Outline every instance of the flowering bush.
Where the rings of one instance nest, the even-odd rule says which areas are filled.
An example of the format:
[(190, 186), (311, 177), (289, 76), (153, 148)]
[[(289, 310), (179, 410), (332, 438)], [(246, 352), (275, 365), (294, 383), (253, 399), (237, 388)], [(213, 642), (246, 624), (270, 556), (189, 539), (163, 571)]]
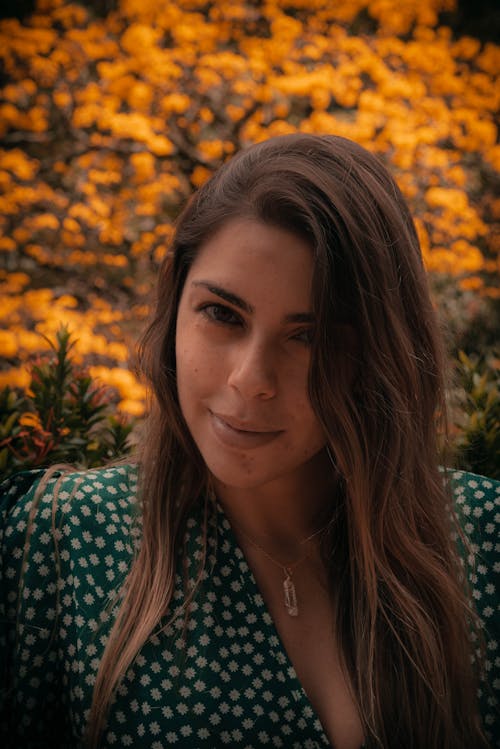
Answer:
[(436, 303), (454, 337), (450, 344), (460, 347), (478, 320), (484, 321), (480, 336), (474, 335), (474, 346), (486, 345), (498, 335), (498, 272), (500, 263), (498, 178), (500, 155), (495, 117), (500, 100), (496, 78), (500, 64), (500, 46), (468, 36), (456, 36), (440, 20), (455, 9), (455, 0), (281, 0), (220, 2), (216, 0), (101, 0), (97, 16), (90, 8), (64, 0), (34, 0), (35, 11), (23, 19), (0, 20), (0, 60), (5, 70), (0, 95), (0, 321), (0, 385), (27, 387), (26, 360), (41, 349), (39, 332), (53, 338), (61, 322), (79, 331), (73, 350), (75, 361), (119, 391), (118, 410), (139, 416), (144, 409), (144, 389), (127, 367), (128, 354), (146, 317), (157, 266), (168, 250), (173, 221), (183, 201), (227, 158), (241, 147), (274, 134), (290, 132), (328, 132), (351, 137), (380, 156), (394, 173), (414, 215)]
[(78, 466), (90, 467), (100, 465), (105, 461), (127, 454), (131, 450), (130, 437), (134, 422), (115, 415), (114, 408), (117, 398), (111, 389), (97, 384), (85, 370), (77, 367), (70, 357), (74, 344), (66, 328), (62, 328), (57, 334), (55, 344), (48, 341), (51, 351), (38, 357), (32, 362), (29, 375), (29, 389), (25, 392), (7, 386), (0, 391), (0, 475), (5, 476), (19, 470), (61, 462), (70, 462)]

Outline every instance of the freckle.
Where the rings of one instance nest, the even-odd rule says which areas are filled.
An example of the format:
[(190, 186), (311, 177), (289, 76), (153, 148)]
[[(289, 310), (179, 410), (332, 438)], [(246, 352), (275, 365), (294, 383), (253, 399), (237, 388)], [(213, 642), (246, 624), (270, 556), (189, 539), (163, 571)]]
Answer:
[(249, 458), (247, 457), (244, 461), (244, 463), (243, 468), (246, 474), (250, 474), (252, 473), (255, 461), (253, 458)]

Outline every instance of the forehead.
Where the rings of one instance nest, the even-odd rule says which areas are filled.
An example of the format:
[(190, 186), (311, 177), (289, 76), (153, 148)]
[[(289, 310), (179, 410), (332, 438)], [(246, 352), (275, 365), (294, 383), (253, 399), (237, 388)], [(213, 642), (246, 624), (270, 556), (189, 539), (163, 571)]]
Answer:
[(252, 219), (244, 218), (229, 221), (201, 246), (191, 267), (186, 282), (187, 286), (200, 279), (212, 281), (244, 296), (244, 292), (260, 298), (278, 296), (294, 296), (302, 302), (310, 299), (314, 261), (312, 248), (304, 239), (287, 230)]

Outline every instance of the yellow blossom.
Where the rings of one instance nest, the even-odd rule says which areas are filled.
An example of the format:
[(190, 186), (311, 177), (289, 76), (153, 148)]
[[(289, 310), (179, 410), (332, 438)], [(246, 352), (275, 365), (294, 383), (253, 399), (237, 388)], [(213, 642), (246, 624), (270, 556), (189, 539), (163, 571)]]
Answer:
[(166, 156), (170, 155), (175, 152), (174, 146), (172, 142), (167, 137), (158, 135), (151, 135), (145, 141), (153, 153), (159, 156)]
[(16, 356), (18, 352), (18, 348), (17, 339), (15, 335), (9, 330), (0, 330), (0, 356), (6, 358), (11, 358)]
[(6, 237), (0, 237), (0, 252), (13, 252), (16, 248), (16, 244), (12, 238)]
[(152, 180), (155, 174), (155, 160), (151, 153), (147, 152), (140, 152), (140, 153), (131, 154), (130, 161), (134, 169), (137, 181), (142, 182), (148, 180)]
[[(24, 20), (0, 20), (0, 53), (7, 81), (0, 106), (0, 135), (19, 134), (18, 147), (0, 149), (0, 248), (7, 264), (25, 263), (36, 279), (39, 264), (55, 273), (60, 267), (85, 269), (97, 287), (106, 288), (110, 274), (134, 294), (148, 293), (148, 261), (159, 262), (167, 254), (171, 238), (170, 220), (191, 190), (210, 177), (209, 165), (218, 166), (235, 148), (285, 132), (335, 133), (355, 140), (379, 155), (392, 168), (415, 216), (427, 270), (455, 274), (461, 289), (484, 296), (495, 296), (492, 279), (499, 270), (500, 247), (492, 225), (499, 213), (487, 175), (500, 167), (496, 114), (500, 99), (495, 77), (500, 65), (500, 46), (464, 36), (457, 38), (437, 24), (440, 12), (452, 10), (457, 0), (343, 0), (337, 3), (314, 0), (270, 0), (256, 8), (254, 3), (207, 3), (201, 0), (160, 3), (155, 0), (121, 0), (106, 18), (92, 17), (84, 7), (59, 0), (37, 0), (35, 12)], [(0, 316), (17, 343), (16, 360), (36, 349), (35, 323), (48, 332), (56, 330), (60, 317), (71, 321), (81, 336), (77, 355), (127, 361), (115, 310), (90, 297), (84, 312), (73, 297), (29, 297), (31, 280), (16, 282), (15, 275), (0, 271)], [(42, 144), (66, 117), (82, 155), (46, 152)], [(360, 34), (350, 25), (364, 13), (375, 21), (376, 30)], [(142, 404), (142, 396), (121, 394), (123, 404)], [(26, 155), (28, 151), (42, 154), (41, 162)]]
[(199, 151), (203, 158), (209, 160), (218, 160), (223, 156), (224, 152), (224, 146), (221, 140), (212, 140), (210, 141), (199, 141), (197, 145)]
[(110, 253), (106, 253), (102, 255), (102, 260), (106, 265), (114, 267), (126, 267), (128, 264), (128, 260), (126, 256), (122, 254), (115, 255)]
[(178, 93), (174, 92), (163, 97), (160, 102), (161, 109), (165, 112), (173, 112), (177, 114), (181, 114), (187, 111), (191, 104), (191, 99), (185, 94)]
[(191, 174), (191, 181), (195, 187), (200, 187), (212, 174), (210, 170), (205, 167), (201, 165), (197, 165)]
[(470, 276), (470, 277), (459, 280), (459, 285), (462, 290), (470, 290), (477, 291), (484, 286), (484, 280), (477, 276)]
[(19, 421), (19, 425), (37, 429), (41, 429), (42, 427), (38, 414), (30, 412), (25, 412), (20, 416)]
[(10, 289), (17, 290), (21, 289), (25, 286), (29, 284), (30, 278), (26, 273), (18, 272), (8, 273), (7, 278), (8, 285)]
[(425, 201), (432, 207), (446, 207), (450, 208), (455, 212), (459, 212), (467, 208), (468, 204), (467, 194), (460, 190), (450, 188), (432, 187), (425, 192)]
[(125, 398), (118, 403), (118, 408), (120, 411), (133, 416), (139, 417), (144, 415), (145, 411), (145, 403), (142, 401), (133, 400), (129, 398)]
[(161, 30), (148, 25), (137, 23), (132, 23), (121, 37), (121, 47), (126, 51), (132, 54), (143, 51), (146, 55), (154, 46), (155, 47), (161, 36)]
[(97, 365), (89, 367), (89, 372), (92, 377), (112, 387), (117, 388), (123, 398), (130, 398), (136, 400), (144, 400), (146, 396), (146, 389), (129, 370), (117, 367), (106, 367)]
[(78, 307), (78, 303), (77, 299), (73, 296), (68, 294), (65, 294), (57, 298), (56, 303), (58, 305), (64, 307), (74, 308)]
[(232, 104), (228, 104), (225, 109), (227, 115), (228, 115), (229, 119), (233, 121), (233, 122), (237, 122), (243, 118), (245, 114), (245, 110), (244, 107), (238, 106)]
[(202, 107), (199, 111), (199, 116), (201, 120), (205, 123), (210, 124), (214, 119), (214, 115), (212, 111), (206, 107)]
[(33, 217), (30, 221), (30, 226), (35, 230), (42, 230), (46, 229), (53, 230), (57, 230), (59, 227), (59, 221), (57, 217), (53, 214), (49, 213), (42, 213)]
[(500, 145), (497, 145), (490, 148), (486, 149), (485, 153), (485, 157), (490, 163), (496, 171), (500, 171)]
[(66, 217), (63, 221), (63, 225), (64, 229), (70, 232), (80, 232), (81, 228), (80, 224), (75, 219), (70, 217)]
[(496, 44), (489, 42), (486, 43), (482, 52), (476, 59), (475, 62), (477, 66), (486, 72), (494, 76), (497, 75), (500, 68), (500, 47)]
[(39, 163), (37, 160), (28, 158), (24, 152), (18, 148), (10, 150), (0, 149), (0, 168), (10, 171), (19, 179), (29, 181), (33, 180), (39, 168)]
[(20, 368), (12, 368), (6, 371), (0, 371), (0, 389), (8, 386), (26, 389), (30, 382), (30, 376), (27, 370), (24, 368), (18, 367)]
[(127, 95), (127, 99), (131, 107), (141, 112), (148, 113), (150, 110), (154, 94), (153, 90), (150, 86), (143, 82), (135, 82), (129, 90)]

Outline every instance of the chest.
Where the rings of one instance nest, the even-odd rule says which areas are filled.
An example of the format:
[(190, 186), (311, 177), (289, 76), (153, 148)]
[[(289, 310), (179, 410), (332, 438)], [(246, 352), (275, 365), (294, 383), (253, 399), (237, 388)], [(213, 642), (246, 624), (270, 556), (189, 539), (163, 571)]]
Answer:
[[(219, 547), (220, 559), (191, 605), (188, 628), (184, 629), (182, 582), (178, 575), (169, 625), (146, 642), (121, 683), (109, 720), (103, 748), (118, 741), (130, 741), (135, 736), (152, 736), (160, 749), (162, 736), (179, 747), (255, 744), (256, 736), (261, 742), (297, 748), (308, 746), (317, 749), (331, 745), (337, 749), (359, 749), (362, 743), (362, 732), (356, 710), (335, 652), (329, 603), (320, 586), (308, 579), (296, 579), (301, 615), (293, 620), (283, 608), (283, 577), (279, 568), (274, 579), (264, 570), (252, 566), (258, 586), (252, 581), (247, 562), (239, 550), (224, 540)], [(87, 586), (81, 585), (76, 596), (63, 598), (70, 609), (61, 621), (73, 620), (63, 640), (68, 646), (65, 668), (73, 698), (73, 730), (77, 735), (84, 722), (84, 712), (89, 706), (93, 671), (97, 666), (104, 644), (91, 629), (80, 630), (78, 614), (86, 606)], [(77, 653), (68, 647), (73, 642), (79, 642)]]
[[(160, 749), (174, 744), (181, 749), (221, 746), (257, 746), (266, 744), (300, 749), (305, 746), (318, 749), (328, 746), (324, 730), (292, 669), (261, 593), (249, 579), (248, 570), (233, 557), (224, 561), (207, 580), (192, 604), (186, 630), (182, 608), (182, 585), (179, 578), (172, 614), (178, 613), (162, 631), (148, 639), (123, 679), (110, 712), (102, 747), (116, 744), (133, 745), (136, 736)], [(74, 735), (78, 736), (90, 698), (91, 670), (102, 654), (103, 642), (90, 631), (85, 634), (79, 631), (80, 653), (66, 652), (67, 676), (73, 696), (72, 722)], [(68, 632), (67, 641), (75, 642), (76, 632)]]
[(254, 573), (283, 644), (300, 682), (321, 722), (327, 736), (335, 749), (360, 749), (363, 743), (363, 731), (355, 701), (351, 692), (349, 681), (342, 668), (333, 630), (331, 602), (327, 593), (313, 570), (295, 571), (293, 577), (299, 611), (298, 617), (289, 616), (284, 605), (283, 576), (279, 569), (271, 572), (267, 567), (264, 571), (258, 560), (254, 568)]

